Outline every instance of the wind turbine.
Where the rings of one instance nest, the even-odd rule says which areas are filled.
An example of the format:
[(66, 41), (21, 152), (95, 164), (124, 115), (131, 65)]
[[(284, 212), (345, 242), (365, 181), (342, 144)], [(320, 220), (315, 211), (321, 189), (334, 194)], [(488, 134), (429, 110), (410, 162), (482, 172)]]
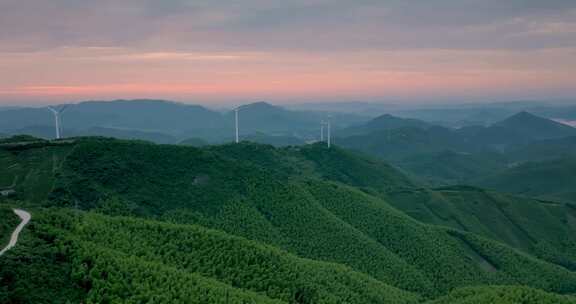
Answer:
[(63, 131), (62, 126), (61, 116), (68, 106), (66, 105), (59, 109), (53, 108), (55, 107), (50, 106), (46, 107), (53, 113), (55, 119), (55, 123), (56, 139), (61, 139)]
[(327, 147), (330, 148), (331, 146), (332, 139), (331, 138), (331, 123), (330, 118), (331, 120), (331, 115), (328, 115), (326, 120), (322, 120), (321, 123), (321, 141), (324, 141), (324, 129), (326, 129), (327, 135), (326, 139), (327, 143)]
[(238, 143), (239, 143), (239, 119), (238, 117), (239, 107), (238, 107), (234, 109), (235, 115), (235, 142)]
[(327, 145), (329, 149), (331, 146), (331, 123), (329, 118), (327, 121)]

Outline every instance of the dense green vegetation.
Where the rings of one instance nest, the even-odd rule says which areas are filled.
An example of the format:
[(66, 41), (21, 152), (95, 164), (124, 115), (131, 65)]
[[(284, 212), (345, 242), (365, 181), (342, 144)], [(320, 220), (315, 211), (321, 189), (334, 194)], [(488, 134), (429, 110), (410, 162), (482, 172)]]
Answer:
[(569, 202), (576, 202), (576, 155), (571, 156), (548, 161), (536, 162), (528, 162), (496, 174), (486, 176), (475, 181), (476, 184), (492, 189), (548, 199)]
[[(160, 303), (263, 303), (339, 303), (353, 299), (357, 303), (416, 303), (419, 297), (384, 284), (370, 277), (340, 265), (302, 259), (272, 247), (197, 226), (189, 225), (176, 225), (130, 218), (113, 218), (101, 215), (51, 210), (38, 216), (32, 229), (37, 239), (34, 245), (23, 244), (18, 251), (11, 252), (9, 260), (0, 260), (0, 278), (19, 288), (37, 289), (50, 293), (50, 288), (43, 287), (35, 281), (16, 280), (9, 276), (15, 272), (19, 275), (25, 274), (16, 267), (22, 267), (34, 274), (33, 267), (41, 267), (37, 274), (50, 266), (38, 265), (37, 261), (17, 260), (24, 250), (33, 250), (41, 242), (50, 242), (56, 245), (52, 254), (59, 255), (62, 267), (56, 282), (64, 277), (78, 289), (69, 291), (86, 292), (85, 296), (88, 303), (106, 303), (118, 301), (138, 302), (145, 299)], [(17, 290), (11, 290), (8, 296), (29, 300), (29, 295), (17, 294)]]
[(243, 136), (242, 138), (243, 140), (263, 144), (272, 145), (278, 147), (291, 146), (302, 145), (306, 142), (304, 140), (293, 136), (269, 135), (262, 132), (258, 132), (253, 134)]
[(198, 138), (192, 137), (194, 138), (189, 138), (181, 141), (177, 144), (181, 145), (197, 147), (200, 147), (205, 146), (209, 144), (208, 142), (200, 138)]
[[(185, 265), (184, 269), (213, 278), (235, 287), (264, 294), (268, 297), (285, 301), (310, 302), (315, 299), (330, 302), (354, 298), (360, 303), (379, 302), (413, 302), (416, 297), (385, 285), (380, 282), (341, 266), (304, 260), (280, 251), (276, 249), (214, 231), (210, 231), (199, 227), (149, 223), (143, 223), (133, 220), (102, 221), (102, 218), (96, 218), (82, 226), (83, 237), (102, 246), (107, 246), (133, 254), (180, 268)], [(141, 248), (131, 248), (130, 243), (136, 237)], [(126, 231), (119, 235), (116, 231)]]
[[(500, 298), (513, 303), (517, 297), (574, 300), (558, 294), (576, 294), (576, 243), (573, 236), (576, 213), (565, 205), (499, 194), (469, 187), (423, 188), (389, 165), (336, 147), (329, 149), (322, 145), (280, 148), (249, 143), (198, 148), (96, 138), (80, 138), (67, 144), (27, 145), (0, 149), (5, 164), (0, 171), (11, 174), (18, 200), (34, 209), (34, 218), (18, 247), (0, 261), (1, 299), (9, 303), (49, 303), (49, 299), (81, 299), (88, 303), (142, 302), (167, 303), (405, 303), (422, 303), (436, 299), (440, 303), (481, 303)], [(30, 179), (13, 178), (35, 174), (46, 179), (41, 187)], [(56, 279), (45, 287), (37, 279), (53, 272)], [(25, 294), (24, 290), (40, 289), (39, 294)], [(522, 286), (492, 289), (491, 285)]]
[(483, 176), (489, 175), (499, 171), (506, 167), (508, 163), (508, 158), (504, 155), (494, 152), (472, 153), (460, 153), (449, 150), (445, 150), (437, 153), (421, 154), (406, 158), (396, 163), (401, 167), (414, 175), (415, 178), (432, 185), (461, 184), (477, 178)]
[(9, 239), (12, 232), (20, 222), (19, 218), (8, 206), (4, 206), (0, 205), (0, 217), (3, 221), (0, 221), (0, 251), (7, 244)]
[[(20, 244), (0, 260), (0, 299), (4, 303), (73, 303), (81, 301), (88, 303), (131, 303), (145, 301), (158, 303), (423, 303), (424, 299), (413, 293), (402, 291), (367, 275), (341, 265), (304, 259), (267, 245), (195, 225), (178, 225), (126, 217), (111, 217), (99, 214), (52, 209), (34, 212), (35, 219), (24, 234)], [(508, 255), (506, 247), (472, 235), (453, 231), (449, 233), (466, 242), (494, 266), (493, 272), (515, 268), (515, 272), (507, 272), (524, 285), (534, 285), (550, 290), (572, 292), (574, 287), (567, 272), (552, 272), (548, 264), (519, 255)], [(432, 303), (493, 303), (497, 300), (518, 301), (559, 301), (549, 303), (574, 303), (575, 299), (524, 287), (483, 287), (459, 289)], [(422, 251), (406, 248), (415, 255)], [(523, 265), (523, 272), (517, 272), (518, 265)], [(541, 276), (531, 275), (531, 268)], [(492, 281), (492, 283), (511, 284), (504, 282)], [(434, 263), (426, 266), (434, 269)], [(45, 282), (47, 275), (52, 279)]]
[(25, 303), (43, 304), (58, 303), (80, 303), (87, 296), (84, 288), (72, 279), (72, 257), (56, 242), (57, 234), (46, 230), (47, 226), (41, 220), (44, 212), (32, 212), (32, 221), (28, 224), (20, 235), (17, 245), (0, 258), (0, 303), (14, 304)]
[(573, 232), (576, 228), (574, 220), (575, 212), (570, 206), (557, 203), (501, 194), (470, 187), (447, 187), (434, 190), (400, 191), (389, 193), (391, 204), (414, 218), (427, 223), (452, 227), (459, 230), (472, 232), (504, 243), (508, 245), (546, 260), (576, 270), (576, 239)]
[(576, 300), (572, 297), (562, 296), (552, 294), (529, 288), (517, 286), (492, 286), (488, 287), (480, 287), (464, 288), (453, 291), (449, 295), (428, 303), (431, 304), (490, 304), (494, 303), (503, 304), (566, 304), (575, 303)]
[(71, 150), (73, 145), (65, 143), (46, 143), (29, 140), (33, 143), (27, 144), (10, 145), (0, 149), (0, 168), (2, 168), (0, 176), (0, 189), (12, 189), (16, 191), (16, 197), (22, 200), (36, 204), (45, 199), (52, 189), (56, 173), (59, 169), (65, 157)]
[(510, 161), (516, 163), (530, 161), (542, 161), (568, 157), (576, 155), (576, 136), (571, 136), (558, 139), (541, 140), (518, 146), (507, 151), (506, 156)]

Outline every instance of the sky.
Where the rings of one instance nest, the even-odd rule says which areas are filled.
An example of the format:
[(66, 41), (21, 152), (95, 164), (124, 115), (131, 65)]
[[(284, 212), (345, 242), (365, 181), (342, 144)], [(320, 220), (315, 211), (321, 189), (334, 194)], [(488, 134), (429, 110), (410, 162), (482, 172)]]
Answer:
[(235, 0), (0, 0), (0, 105), (38, 104), (100, 99), (155, 98), (197, 103), (224, 103), (261, 100), (274, 102), (363, 101), (449, 101), (453, 102), (566, 98), (576, 97), (576, 0)]

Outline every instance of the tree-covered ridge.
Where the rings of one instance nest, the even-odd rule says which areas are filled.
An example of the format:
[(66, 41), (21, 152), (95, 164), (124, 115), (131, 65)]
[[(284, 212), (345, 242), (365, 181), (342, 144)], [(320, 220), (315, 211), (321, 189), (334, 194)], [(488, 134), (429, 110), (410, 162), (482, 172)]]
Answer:
[[(4, 303), (48, 303), (58, 302), (111, 303), (140, 303), (144, 301), (158, 303), (422, 303), (428, 304), (491, 303), (575, 303), (576, 299), (525, 287), (492, 286), (457, 289), (447, 295), (431, 300), (398, 289), (342, 265), (303, 259), (270, 246), (195, 225), (181, 225), (124, 217), (111, 217), (99, 214), (54, 209), (35, 211), (35, 220), (24, 236), (23, 243), (0, 260), (0, 300)], [(541, 271), (550, 289), (561, 289), (565, 278), (546, 277), (546, 265), (535, 269)], [(460, 235), (475, 246), (486, 246), (487, 242), (472, 235)], [(516, 267), (526, 262), (504, 259), (498, 267), (511, 262)], [(484, 249), (502, 253), (502, 245)], [(43, 281), (49, 275), (49, 282)]]
[(561, 158), (538, 162), (526, 162), (498, 173), (483, 177), (475, 181), (477, 184), (487, 188), (514, 193), (538, 197), (557, 201), (575, 203), (576, 201), (576, 179), (574, 173), (576, 169), (576, 155), (571, 155)]
[[(493, 271), (486, 257), (478, 258), (478, 254), (465, 242), (444, 230), (421, 224), (395, 209), (384, 198), (392, 191), (415, 191), (405, 177), (391, 168), (372, 160), (362, 159), (339, 149), (327, 150), (319, 146), (283, 149), (251, 144), (233, 145), (203, 149), (103, 141), (90, 141), (78, 145), (66, 161), (52, 196), (54, 202), (64, 204), (78, 200), (83, 208), (93, 208), (113, 213), (138, 214), (183, 223), (196, 223), (276, 246), (302, 257), (344, 264), (393, 286), (427, 295), (438, 295), (456, 287), (495, 282), (510, 284), (531, 284), (536, 287), (548, 288), (537, 283), (540, 273), (531, 273), (520, 276), (514, 267), (506, 267)], [(549, 275), (567, 278), (567, 284), (573, 284), (572, 275), (564, 269), (550, 265)], [(508, 247), (503, 254), (507, 258), (528, 264), (532, 262)], [(360, 186), (366, 191), (361, 192), (342, 183)], [(386, 176), (377, 174), (388, 171)]]
[(530, 254), (572, 270), (576, 269), (576, 239), (573, 234), (576, 228), (574, 219), (576, 215), (574, 209), (568, 205), (493, 192), (471, 187), (447, 187), (434, 190), (421, 189), (417, 191), (400, 191), (388, 194), (390, 203), (419, 221), (436, 225), (440, 225), (474, 233), (493, 239)]
[(12, 209), (7, 206), (0, 206), (0, 219), (2, 219), (0, 222), (0, 250), (4, 248), (4, 247), (8, 242), (12, 231), (16, 228), (20, 221), (17, 215), (15, 215)]
[(576, 298), (547, 293), (539, 290), (518, 286), (491, 286), (487, 287), (473, 287), (458, 289), (446, 296), (426, 304), (491, 304), (495, 303), (502, 304), (571, 304), (576, 303)]
[(0, 190), (14, 190), (16, 198), (36, 204), (44, 201), (52, 189), (56, 176), (64, 160), (73, 147), (70, 143), (57, 143), (39, 142), (31, 139), (29, 144), (25, 141), (18, 141), (16, 145), (8, 144), (5, 146), (0, 146)]
[[(57, 240), (61, 237), (55, 230), (42, 223), (44, 211), (27, 209), (32, 213), (33, 218), (20, 234), (17, 245), (0, 257), (0, 303), (15, 304), (25, 303), (36, 304), (69, 303), (82, 303), (86, 296), (86, 290), (71, 278), (73, 272), (71, 257), (65, 247), (59, 245)], [(8, 206), (4, 204), (0, 204), (4, 208)]]
[[(303, 259), (266, 245), (194, 225), (178, 225), (132, 218), (116, 218), (95, 214), (61, 210), (39, 212), (30, 239), (38, 238), (56, 244), (59, 260), (68, 260), (70, 283), (85, 289), (87, 303), (135, 303), (144, 299), (158, 303), (217, 303), (277, 303), (341, 303), (353, 300), (357, 303), (417, 303), (418, 296), (387, 285), (364, 274), (356, 272), (341, 265)], [(0, 261), (10, 268), (15, 267), (8, 261)], [(0, 269), (0, 279), (8, 274)], [(14, 259), (22, 251), (12, 254)], [(21, 261), (25, 267), (27, 262)]]
[[(337, 303), (356, 303), (343, 294), (363, 293), (367, 303), (381, 296), (357, 286), (364, 285), (430, 300), (443, 296), (455, 289), (496, 284), (525, 286), (563, 294), (575, 293), (576, 274), (568, 270), (574, 265), (574, 248), (571, 242), (574, 222), (563, 213), (566, 206), (489, 192), (471, 187), (452, 187), (432, 190), (420, 187), (387, 164), (337, 148), (329, 149), (320, 145), (281, 148), (247, 143), (199, 148), (150, 144), (141, 142), (87, 138), (71, 143), (54, 169), (43, 171), (51, 177), (43, 191), (17, 183), (23, 189), (21, 200), (33, 193), (47, 205), (65, 208), (47, 212), (32, 228), (43, 249), (39, 255), (45, 264), (62, 265), (59, 272), (45, 265), (27, 266), (22, 274), (13, 255), (10, 264), (0, 265), (13, 274), (0, 275), (6, 283), (6, 298), (13, 298), (15, 290), (23, 290), (21, 279), (40, 268), (64, 278), (80, 275), (75, 282), (93, 302), (105, 302), (107, 295), (134, 302), (152, 298), (158, 301), (176, 301), (197, 294), (207, 295), (208, 303), (225, 303), (226, 296), (252, 300), (255, 295), (263, 301), (295, 302), (286, 295), (295, 290), (279, 281), (271, 292), (264, 288), (269, 283), (255, 282), (256, 278), (297, 280), (301, 295), (316, 295), (314, 290)], [(41, 146), (21, 149), (33, 157), (18, 158), (21, 152), (4, 150), (15, 165), (36, 159), (49, 165), (53, 151)], [(146, 277), (174, 278), (175, 285), (186, 282), (187, 295)], [(233, 256), (258, 252), (249, 267), (239, 268), (232, 264), (242, 259)], [(66, 208), (90, 210), (123, 218), (70, 211)], [(77, 287), (63, 293), (79, 295)], [(280, 277), (268, 274), (272, 268), (279, 271)], [(96, 271), (77, 270), (85, 264)], [(321, 298), (312, 298), (311, 303), (323, 303)], [(64, 279), (55, 281), (55, 286), (66, 284)], [(152, 297), (164, 293), (171, 294), (165, 298)], [(207, 245), (201, 249), (194, 246), (197, 242)], [(24, 247), (29, 253), (36, 255), (31, 247)], [(317, 265), (331, 265), (329, 271)], [(136, 278), (131, 273), (146, 273)], [(119, 281), (128, 283), (117, 287)]]

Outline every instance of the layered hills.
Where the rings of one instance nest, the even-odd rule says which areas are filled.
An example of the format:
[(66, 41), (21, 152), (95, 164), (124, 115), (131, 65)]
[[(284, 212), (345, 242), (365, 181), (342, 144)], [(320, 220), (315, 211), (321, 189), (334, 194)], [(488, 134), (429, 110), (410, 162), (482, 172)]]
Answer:
[[(435, 300), (439, 303), (459, 303), (463, 301), (528, 298), (534, 303), (553, 301), (569, 303), (575, 299), (560, 295), (576, 293), (575, 256), (573, 214), (567, 206), (464, 187), (430, 189), (422, 186), (384, 162), (336, 147), (329, 149), (321, 144), (283, 148), (247, 143), (197, 148), (95, 138), (80, 138), (64, 142), (37, 141), (1, 146), (2, 183), (16, 190), (16, 196), (2, 200), (7, 204), (22, 204), (30, 208), (37, 219), (25, 234), (23, 244), (0, 261), (1, 299), (34, 302), (20, 290), (35, 288), (48, 299), (34, 298), (37, 304), (67, 297), (90, 303), (154, 301), (160, 303), (226, 303), (421, 303)], [(54, 282), (45, 286), (33, 277), (41, 271), (54, 273)], [(37, 257), (22, 261), (23, 254)]]

